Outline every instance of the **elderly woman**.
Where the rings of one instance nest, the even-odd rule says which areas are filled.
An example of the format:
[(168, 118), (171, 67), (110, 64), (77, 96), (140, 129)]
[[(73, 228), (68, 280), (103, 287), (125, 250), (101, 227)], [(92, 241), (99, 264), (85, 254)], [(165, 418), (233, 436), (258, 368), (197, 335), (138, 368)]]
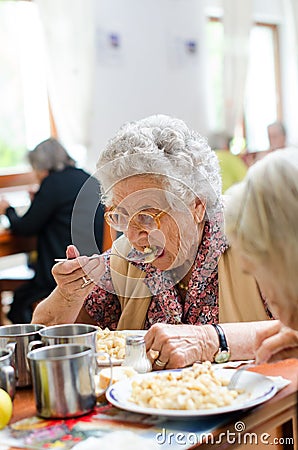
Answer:
[[(226, 324), (225, 329), (212, 327), (219, 322), (255, 321), (268, 319), (268, 312), (254, 279), (240, 270), (237, 255), (228, 247), (222, 231), (222, 217), (221, 184), (217, 158), (203, 137), (188, 128), (183, 121), (165, 116), (159, 115), (124, 125), (100, 155), (98, 163), (98, 177), (101, 183), (104, 201), (109, 208), (106, 214), (106, 219), (111, 227), (124, 234), (114, 243), (111, 251), (96, 259), (79, 256), (75, 247), (69, 247), (66, 254), (69, 261), (59, 262), (52, 270), (58, 286), (49, 297), (39, 305), (35, 312), (33, 320), (46, 325), (78, 321), (92, 323), (112, 329), (150, 329), (147, 341), (157, 353), (150, 352), (151, 356), (155, 355), (155, 368), (184, 366), (198, 360), (210, 359), (223, 360), (251, 357), (253, 350), (255, 332), (260, 326), (258, 321), (240, 328), (234, 324)], [(166, 331), (169, 326), (174, 334), (173, 340), (162, 346), (154, 336), (156, 329)], [(229, 350), (225, 338), (229, 340)]]
[(297, 276), (298, 258), (298, 210), (297, 206), (298, 190), (298, 149), (293, 149), (275, 151), (250, 168), (247, 176), (241, 184), (230, 190), (230, 197), (226, 209), (226, 232), (231, 242), (239, 251), (239, 261), (243, 271), (252, 275), (257, 281), (260, 288), (268, 300), (269, 308), (280, 321), (273, 323), (271, 327), (259, 333), (258, 339), (259, 347), (256, 354), (257, 361), (262, 362), (287, 356), (298, 356), (298, 280)]
[[(91, 254), (102, 245), (103, 209), (99, 203), (97, 192), (99, 188), (98, 181), (83, 170), (75, 167), (75, 162), (70, 156), (60, 142), (52, 137), (38, 144), (33, 150), (28, 152), (27, 156), (40, 186), (32, 196), (30, 207), (24, 215), (19, 216), (16, 210), (4, 199), (0, 199), (0, 214), (6, 214), (10, 224), (10, 228), (14, 234), (24, 236), (37, 235), (37, 260), (33, 279), (19, 287), (15, 292), (13, 301), (8, 317), (13, 323), (30, 323), (32, 316), (32, 305), (48, 296), (56, 286), (51, 270), (54, 263), (54, 258), (65, 256), (65, 247), (75, 241), (81, 252)], [(88, 224), (92, 214), (96, 225), (96, 233), (93, 240), (89, 238), (94, 233), (92, 228)]]

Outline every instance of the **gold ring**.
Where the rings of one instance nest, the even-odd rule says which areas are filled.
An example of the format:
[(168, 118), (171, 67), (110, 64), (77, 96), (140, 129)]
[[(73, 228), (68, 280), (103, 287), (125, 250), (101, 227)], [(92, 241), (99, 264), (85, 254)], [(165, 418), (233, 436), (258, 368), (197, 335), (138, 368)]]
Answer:
[(168, 363), (164, 362), (163, 362), (158, 359), (157, 360), (156, 358), (155, 363), (158, 367), (163, 367)]
[(149, 354), (153, 361), (155, 361), (158, 357), (160, 353), (159, 351), (152, 349), (150, 349), (149, 352)]
[(87, 279), (84, 275), (82, 278), (84, 282), (81, 286), (81, 288), (84, 288), (90, 284), (94, 282), (93, 281), (92, 279)]

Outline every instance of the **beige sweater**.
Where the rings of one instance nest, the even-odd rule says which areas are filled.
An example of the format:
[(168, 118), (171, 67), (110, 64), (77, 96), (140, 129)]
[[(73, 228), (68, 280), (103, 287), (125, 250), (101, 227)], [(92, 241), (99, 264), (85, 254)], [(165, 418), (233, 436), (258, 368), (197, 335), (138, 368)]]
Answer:
[[(219, 319), (220, 323), (231, 322), (255, 321), (268, 319), (259, 290), (254, 279), (250, 276), (242, 272), (234, 250), (230, 247), (221, 257), (219, 261), (218, 271), (219, 283)], [(148, 288), (143, 281), (145, 273), (127, 261), (116, 256), (111, 256), (111, 274), (114, 287), (120, 302), (122, 312), (117, 329), (143, 329), (144, 327), (147, 311), (151, 301), (151, 294)], [(131, 249), (131, 247), (126, 237), (122, 236), (113, 243), (112, 251), (126, 256)]]

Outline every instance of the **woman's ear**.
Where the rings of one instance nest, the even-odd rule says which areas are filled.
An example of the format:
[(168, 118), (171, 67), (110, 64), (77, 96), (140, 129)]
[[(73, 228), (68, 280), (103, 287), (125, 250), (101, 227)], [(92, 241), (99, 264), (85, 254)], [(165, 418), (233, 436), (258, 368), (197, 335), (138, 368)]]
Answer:
[(206, 203), (201, 201), (200, 199), (196, 198), (195, 201), (194, 216), (196, 221), (199, 223), (203, 222), (205, 215), (206, 207)]

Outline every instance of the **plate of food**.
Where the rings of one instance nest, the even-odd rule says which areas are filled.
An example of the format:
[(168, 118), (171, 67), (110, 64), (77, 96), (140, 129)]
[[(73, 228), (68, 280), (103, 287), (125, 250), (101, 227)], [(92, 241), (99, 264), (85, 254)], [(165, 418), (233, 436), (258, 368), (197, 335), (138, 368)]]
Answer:
[[(107, 328), (103, 329), (99, 328), (97, 332), (96, 341), (96, 352), (103, 352), (109, 354), (113, 365), (120, 365), (123, 363), (125, 356), (125, 340), (127, 335), (142, 335), (142, 336), (146, 334), (146, 330), (132, 330), (112, 331)], [(106, 357), (102, 357), (98, 356), (97, 359), (99, 365), (109, 365), (109, 362)]]
[(185, 417), (208, 416), (232, 412), (247, 409), (265, 402), (274, 396), (277, 390), (272, 380), (260, 374), (248, 371), (244, 371), (241, 375), (235, 390), (229, 390), (227, 386), (231, 377), (235, 371), (234, 369), (220, 369), (214, 370), (209, 362), (200, 364), (195, 364), (189, 368), (147, 373), (118, 382), (109, 387), (106, 393), (106, 399), (116, 407), (132, 412), (172, 417)]

